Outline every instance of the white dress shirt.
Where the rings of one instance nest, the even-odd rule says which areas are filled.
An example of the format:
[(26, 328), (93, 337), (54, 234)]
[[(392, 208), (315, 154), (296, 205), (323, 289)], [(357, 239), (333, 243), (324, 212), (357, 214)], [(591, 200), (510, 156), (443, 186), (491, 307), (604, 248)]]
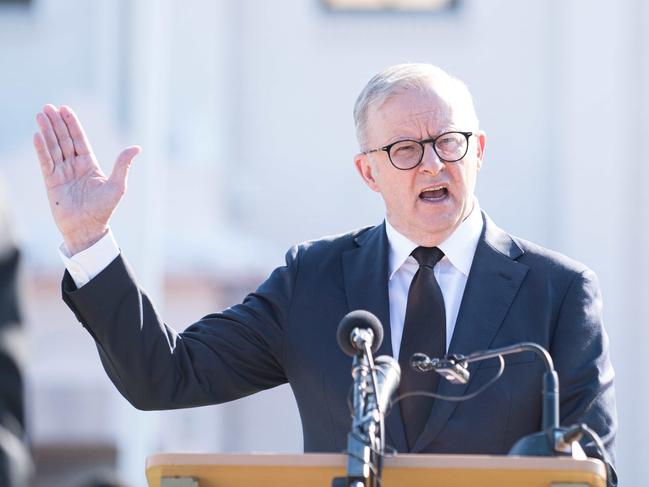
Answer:
[[(434, 268), (434, 275), (441, 289), (444, 299), (446, 319), (446, 351), (450, 344), (464, 291), (483, 225), (482, 215), (476, 199), (471, 213), (447, 239), (438, 246), (444, 252), (444, 256)], [(394, 357), (398, 360), (404, 325), (408, 293), (411, 282), (419, 267), (418, 263), (410, 254), (419, 245), (398, 233), (386, 218), (386, 232), (389, 243), (388, 282), (391, 338)]]
[(78, 289), (87, 283), (104, 269), (120, 254), (120, 250), (110, 229), (108, 233), (92, 246), (72, 256), (63, 242), (59, 248), (59, 254), (66, 268), (70, 274)]
[[(460, 225), (439, 247), (446, 254), (433, 269), (444, 298), (446, 318), (446, 350), (448, 350), (467, 280), (483, 225), (480, 209), (476, 199), (472, 212)], [(408, 293), (411, 282), (418, 268), (417, 262), (410, 254), (418, 245), (396, 231), (386, 219), (386, 232), (389, 243), (388, 280), (391, 336), (394, 358), (398, 358), (404, 324)], [(82, 287), (109, 265), (119, 255), (120, 250), (111, 231), (90, 248), (71, 256), (63, 243), (59, 248), (59, 253), (67, 269), (78, 288)]]

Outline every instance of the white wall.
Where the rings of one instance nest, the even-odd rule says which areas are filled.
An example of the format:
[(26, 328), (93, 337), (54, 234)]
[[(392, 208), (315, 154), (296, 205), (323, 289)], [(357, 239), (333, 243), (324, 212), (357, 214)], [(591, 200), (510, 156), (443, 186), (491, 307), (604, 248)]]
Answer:
[[(477, 186), (481, 204), (504, 229), (579, 258), (598, 272), (605, 298), (605, 316), (617, 371), (620, 424), (618, 463), (622, 478), (630, 485), (649, 474), (640, 446), (649, 432), (642, 415), (648, 400), (637, 346), (648, 340), (645, 309), (648, 231), (645, 223), (649, 202), (643, 187), (649, 153), (643, 137), (649, 127), (647, 8), (642, 0), (610, 2), (570, 1), (464, 0), (455, 11), (439, 14), (347, 14), (328, 11), (317, 0), (132, 1), (39, 0), (26, 12), (0, 8), (0, 65), (4, 67), (0, 87), (0, 160), (14, 198), (15, 220), (28, 256), (28, 268), (55, 277), (61, 268), (54, 251), (59, 239), (51, 222), (30, 144), (34, 114), (44, 102), (67, 103), (77, 107), (104, 165), (109, 167), (122, 144), (150, 144), (133, 166), (129, 192), (114, 221), (118, 238), (138, 271), (153, 281), (154, 292), (162, 302), (160, 275), (199, 268), (223, 272), (224, 281), (235, 282), (259, 276), (281, 262), (284, 250), (294, 242), (380, 221), (383, 213), (380, 199), (363, 187), (352, 166), (355, 143), (351, 111), (355, 97), (369, 77), (384, 66), (403, 61), (429, 61), (440, 65), (466, 81), (474, 93), (481, 122), (488, 135), (487, 157)], [(287, 388), (243, 403), (189, 413), (164, 413), (147, 420), (148, 445), (184, 448), (299, 450), (299, 427)], [(156, 239), (140, 239), (141, 220), (154, 214)], [(32, 382), (42, 385), (43, 356), (33, 357)], [(269, 422), (290, 432), (275, 444), (276, 435), (261, 433)], [(56, 307), (60, 328), (76, 327), (72, 315)], [(200, 426), (207, 421), (216, 430), (211, 441), (199, 440)], [(277, 404), (291, 413), (286, 417), (276, 411), (260, 417), (261, 407)], [(179, 313), (179, 327), (201, 315), (189, 309)], [(183, 422), (178, 431), (161, 433), (160, 423)], [(29, 330), (37, 344), (41, 335), (43, 325), (34, 323)], [(232, 425), (243, 425), (241, 438), (232, 441)], [(69, 353), (56, 359), (68, 364), (60, 369), (75, 368)], [(85, 355), (90, 342), (74, 344)], [(105, 380), (97, 369), (94, 381)], [(148, 8), (163, 10), (151, 16)]]

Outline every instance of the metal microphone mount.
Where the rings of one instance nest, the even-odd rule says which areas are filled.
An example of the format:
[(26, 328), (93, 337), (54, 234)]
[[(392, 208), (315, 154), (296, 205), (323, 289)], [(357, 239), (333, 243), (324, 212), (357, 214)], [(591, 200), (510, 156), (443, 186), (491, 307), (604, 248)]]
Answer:
[(348, 458), (347, 477), (342, 479), (334, 480), (334, 487), (341, 485), (352, 487), (373, 487), (377, 484), (378, 470), (381, 459), (379, 454), (383, 449), (383, 416), (376, 406), (376, 396), (377, 392), (375, 388), (377, 381), (371, 347), (374, 333), (370, 330), (364, 330), (354, 329), (351, 334), (351, 342), (359, 346), (353, 359), (352, 374), (354, 381), (352, 397), (352, 426), (348, 438), (347, 448)]
[(375, 487), (379, 485), (382, 465), (382, 457), (384, 450), (384, 408), (387, 401), (384, 396), (391, 394), (391, 388), (395, 389), (399, 379), (398, 364), (390, 357), (378, 357), (376, 363), (372, 354), (381, 346), (383, 328), (376, 317), (365, 311), (354, 311), (343, 318), (338, 329), (338, 341), (343, 351), (353, 356), (352, 373), (353, 380), (352, 405), (352, 425), (347, 444), (348, 461), (346, 477), (334, 478), (333, 487)]
[(411, 366), (416, 370), (423, 372), (433, 370), (440, 374), (452, 383), (461, 384), (466, 384), (470, 376), (468, 368), (469, 363), (525, 352), (533, 352), (540, 356), (545, 366), (546, 371), (543, 375), (542, 431), (522, 438), (510, 450), (510, 455), (539, 455), (543, 456), (560, 455), (568, 455), (577, 458), (586, 458), (585, 453), (577, 441), (566, 441), (566, 428), (560, 428), (559, 421), (559, 379), (554, 367), (552, 358), (546, 350), (538, 344), (530, 342), (524, 342), (510, 346), (472, 353), (466, 356), (454, 354), (448, 355), (443, 358), (430, 358), (424, 354), (418, 353), (412, 355), (410, 362)]

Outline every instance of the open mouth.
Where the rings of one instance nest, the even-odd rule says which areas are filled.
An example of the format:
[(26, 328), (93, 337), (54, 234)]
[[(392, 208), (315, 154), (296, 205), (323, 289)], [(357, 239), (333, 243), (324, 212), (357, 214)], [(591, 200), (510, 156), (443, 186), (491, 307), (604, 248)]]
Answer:
[(434, 202), (440, 201), (446, 198), (448, 194), (448, 187), (441, 185), (437, 186), (426, 188), (419, 193), (419, 198), (425, 201)]

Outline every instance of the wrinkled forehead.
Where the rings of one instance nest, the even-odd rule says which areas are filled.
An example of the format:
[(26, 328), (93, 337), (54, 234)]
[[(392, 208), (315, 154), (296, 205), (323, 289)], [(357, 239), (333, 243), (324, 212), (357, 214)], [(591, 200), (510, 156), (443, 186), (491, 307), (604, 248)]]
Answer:
[(422, 87), (409, 87), (398, 90), (381, 100), (374, 102), (369, 108), (367, 114), (367, 123), (368, 135), (377, 130), (382, 131), (387, 128), (393, 128), (397, 130), (402, 126), (411, 124), (426, 125), (432, 131), (443, 130), (447, 128), (453, 128), (465, 130), (473, 130), (473, 115), (472, 105), (466, 103), (464, 95), (451, 86), (445, 85), (440, 86), (432, 83)]

